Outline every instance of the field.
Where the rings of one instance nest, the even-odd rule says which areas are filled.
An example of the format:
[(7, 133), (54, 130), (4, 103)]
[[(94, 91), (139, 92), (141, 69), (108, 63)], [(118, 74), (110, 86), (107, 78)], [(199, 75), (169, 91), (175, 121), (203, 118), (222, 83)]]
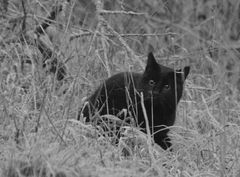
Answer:
[[(240, 69), (240, 0), (141, 0), (23, 0), (0, 0), (0, 136), (0, 173), (2, 177), (105, 177), (109, 176), (124, 177), (156, 177), (240, 177)], [(121, 138), (116, 146), (112, 142), (113, 137), (105, 135), (92, 125), (85, 123), (84, 116), (77, 122), (77, 115), (85, 100), (98, 86), (105, 79), (118, 72), (127, 71), (143, 72), (146, 65), (147, 55), (149, 51), (153, 52), (159, 63), (176, 68), (191, 65), (191, 71), (185, 83), (184, 94), (178, 106), (176, 123), (171, 129), (170, 135), (173, 143), (173, 151), (165, 151), (158, 146), (147, 141), (147, 136), (134, 128), (136, 135), (134, 139), (127, 136)], [(62, 68), (65, 73), (57, 75)], [(40, 46), (44, 46), (45, 50), (41, 51)], [(130, 127), (125, 128), (131, 131)]]

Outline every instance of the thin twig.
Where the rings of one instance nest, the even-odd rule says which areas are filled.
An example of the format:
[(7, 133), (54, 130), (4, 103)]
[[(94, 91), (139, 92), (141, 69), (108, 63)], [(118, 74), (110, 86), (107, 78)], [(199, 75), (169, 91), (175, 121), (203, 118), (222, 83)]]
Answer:
[(24, 2), (26, 1), (23, 0), (21, 1), (24, 15), (23, 17), (22, 26), (22, 34), (25, 35), (26, 31), (26, 25), (27, 11), (26, 13), (25, 3)]
[(60, 6), (54, 6), (51, 12), (50, 11), (50, 15), (46, 18), (48, 19), (43, 20), (45, 21), (35, 29), (35, 33), (38, 35), (43, 34), (46, 29), (48, 28), (51, 23), (55, 22), (56, 17), (58, 14), (58, 13), (62, 11), (62, 5), (58, 5)]
[(102, 10), (98, 13), (103, 14), (117, 14), (132, 15), (144, 15), (144, 16), (148, 14), (144, 13), (139, 13), (131, 11), (112, 11), (106, 10)]
[[(101, 12), (103, 9), (103, 4), (102, 0), (95, 0), (96, 9), (97, 13), (98, 23), (98, 28), (101, 33), (102, 34), (106, 33), (105, 32), (105, 27), (107, 26), (107, 22), (104, 19), (101, 13)], [(109, 77), (111, 76), (109, 65), (107, 54), (107, 44), (105, 40), (105, 36), (104, 35), (101, 35), (101, 42), (103, 49), (104, 52), (103, 53), (106, 69)]]
[[(133, 34), (135, 33), (129, 34), (119, 34), (120, 37), (148, 37), (148, 36), (152, 37), (150, 36), (154, 37), (158, 36), (173, 35), (177, 35), (177, 33), (173, 33), (169, 32), (170, 33), (149, 33), (145, 34), (147, 33), (143, 34), (137, 33)], [(80, 34), (75, 34), (70, 37), (70, 41), (71, 41), (77, 38), (87, 36), (94, 35), (94, 32), (90, 32), (91, 31), (87, 32), (83, 32)], [(100, 35), (98, 36), (103, 35), (109, 37), (116, 37), (115, 35), (111, 34), (101, 34), (101, 33), (97, 31), (96, 34), (96, 35)]]
[(68, 144), (64, 141), (63, 136), (61, 136), (54, 124), (49, 115), (47, 111), (43, 105), (43, 109), (49, 121), (57, 135), (61, 140), (64, 144), (65, 145), (66, 145)]
[(148, 118), (145, 107), (144, 103), (144, 99), (142, 91), (140, 94), (141, 98), (141, 105), (145, 121), (146, 128), (147, 134), (147, 142), (149, 150), (149, 153), (151, 158), (151, 162), (153, 162), (154, 158), (152, 145), (151, 140), (151, 134), (149, 124)]
[(47, 93), (45, 90), (44, 94), (41, 104), (41, 105), (38, 118), (37, 119), (37, 123), (35, 127), (34, 132), (37, 133), (38, 131), (38, 129), (40, 125), (40, 121), (43, 110), (43, 108), (45, 105), (45, 100)]

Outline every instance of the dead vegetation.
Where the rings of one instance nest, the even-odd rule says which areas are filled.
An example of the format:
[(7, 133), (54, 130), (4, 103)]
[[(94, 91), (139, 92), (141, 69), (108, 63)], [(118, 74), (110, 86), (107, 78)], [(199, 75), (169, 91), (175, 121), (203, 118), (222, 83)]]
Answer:
[[(41, 0), (0, 0), (0, 160), (0, 170), (1, 176), (11, 177), (30, 176), (48, 177), (103, 176), (208, 176), (240, 176), (239, 158), (240, 112), (239, 103), (240, 76), (239, 72), (240, 46), (240, 2), (236, 0), (188, 0), (184, 1), (170, 0), (145, 0), (141, 1), (133, 0), (129, 1), (123, 0), (63, 0), (59, 1)], [(174, 148), (174, 152), (164, 151), (157, 146), (150, 147), (147, 143), (146, 138), (139, 130), (126, 129), (135, 133), (135, 138), (127, 135), (119, 140), (118, 147), (111, 144), (112, 139), (91, 125), (84, 124), (84, 120), (76, 121), (77, 113), (83, 102), (83, 98), (89, 95), (98, 85), (100, 81), (117, 72), (130, 70), (139, 72), (144, 69), (147, 51), (153, 51), (161, 63), (176, 66), (191, 63), (191, 72), (185, 84), (185, 95), (178, 108), (177, 124), (171, 130)]]

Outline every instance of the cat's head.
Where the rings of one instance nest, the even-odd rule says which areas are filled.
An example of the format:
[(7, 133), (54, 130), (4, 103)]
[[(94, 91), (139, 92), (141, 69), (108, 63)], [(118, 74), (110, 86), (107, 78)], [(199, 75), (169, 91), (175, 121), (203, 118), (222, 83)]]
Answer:
[(174, 103), (178, 103), (182, 95), (184, 82), (188, 75), (190, 70), (189, 66), (184, 67), (183, 69), (177, 70), (172, 69), (168, 67), (163, 66), (157, 63), (155, 58), (152, 53), (149, 53), (147, 63), (142, 79), (140, 83), (141, 90), (143, 91), (144, 95), (144, 99), (146, 100), (152, 97), (156, 103), (169, 104), (168, 106), (174, 108), (175, 108), (176, 104)]

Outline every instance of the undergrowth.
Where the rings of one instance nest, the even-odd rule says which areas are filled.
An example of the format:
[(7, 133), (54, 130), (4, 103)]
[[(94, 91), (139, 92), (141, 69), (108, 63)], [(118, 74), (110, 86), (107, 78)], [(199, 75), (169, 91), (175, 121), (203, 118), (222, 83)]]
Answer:
[[(184, 1), (170, 0), (118, 1), (104, 0), (95, 0), (87, 1), (83, 0), (57, 1), (45, 0), (39, 1), (0, 0), (0, 7), (0, 123), (0, 174), (7, 177), (34, 176), (44, 177), (103, 176), (177, 176), (185, 177), (192, 176), (240, 176), (239, 157), (240, 147), (239, 143), (240, 129), (239, 112), (240, 108), (239, 95), (240, 83), (239, 74), (240, 2), (236, 0), (226, 0), (220, 1), (214, 0), (202, 1), (188, 0)], [(147, 136), (137, 129), (126, 127), (125, 136), (120, 139), (116, 146), (113, 142), (112, 138), (96, 127), (85, 123), (83, 117), (80, 122), (76, 120), (78, 112), (84, 103), (84, 99), (94, 91), (101, 81), (114, 74), (123, 71), (143, 72), (148, 51), (153, 51), (159, 63), (176, 67), (191, 64), (191, 70), (185, 85), (184, 95), (178, 107), (176, 124), (171, 128), (170, 132), (173, 142), (173, 151), (164, 151), (157, 145), (149, 145)], [(66, 67), (66, 74), (63, 80), (58, 80), (56, 72), (52, 72), (47, 63), (55, 58)], [(56, 19), (47, 20), (48, 26), (42, 33), (40, 24), (44, 22), (53, 9), (61, 5), (61, 10), (56, 11)], [(44, 54), (39, 49), (36, 40), (42, 41), (53, 54), (45, 61)], [(41, 34), (37, 36), (37, 27)]]

